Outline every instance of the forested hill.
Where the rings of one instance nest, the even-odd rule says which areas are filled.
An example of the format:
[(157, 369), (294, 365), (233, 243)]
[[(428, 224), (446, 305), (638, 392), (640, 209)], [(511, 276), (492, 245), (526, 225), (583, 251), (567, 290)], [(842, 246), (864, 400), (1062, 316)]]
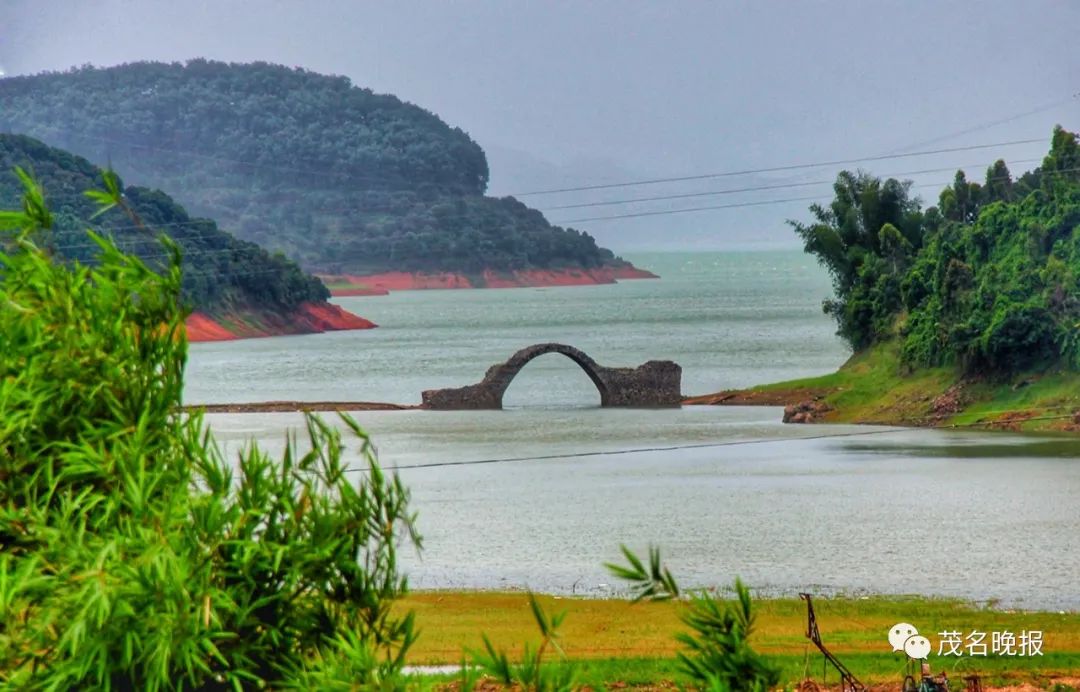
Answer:
[[(146, 226), (165, 232), (179, 244), (184, 254), (183, 289), (195, 308), (211, 314), (234, 314), (255, 310), (285, 316), (305, 303), (326, 301), (330, 293), (318, 279), (303, 272), (296, 263), (280, 255), (272, 255), (253, 243), (236, 239), (209, 220), (192, 218), (164, 192), (130, 185), (123, 190), (128, 201)], [(160, 266), (167, 256), (154, 233), (139, 227), (117, 208), (95, 218), (96, 204), (82, 193), (90, 189), (103, 189), (102, 171), (84, 159), (25, 136), (0, 134), (0, 209), (19, 208), (23, 189), (13, 170), (17, 165), (32, 173), (45, 190), (46, 199), (54, 216), (53, 228), (39, 242), (64, 259), (93, 262), (99, 249), (85, 232), (89, 228), (113, 238), (121, 249), (137, 254), (153, 266)]]
[(195, 213), (218, 220), (242, 238), (285, 253), (310, 270), (326, 273), (360, 273), (391, 270), (462, 271), (597, 267), (624, 264), (585, 233), (550, 225), (540, 213), (513, 199), (484, 197), (489, 172), (484, 151), (466, 134), (419, 107), (357, 87), (345, 78), (267, 64), (228, 64), (199, 59), (183, 64), (142, 63), (0, 79), (0, 131), (29, 134), (103, 164), (110, 162), (133, 182), (166, 189)]
[(1049, 152), (1039, 167), (1015, 179), (1002, 160), (989, 166), (982, 183), (971, 180), (960, 170), (952, 185), (942, 190), (937, 205), (924, 209), (910, 194), (910, 183), (879, 179), (865, 173), (843, 172), (835, 182), (835, 200), (827, 206), (812, 206), (812, 221), (793, 224), (809, 252), (817, 256), (832, 274), (836, 296), (824, 308), (838, 320), (839, 332), (857, 352), (887, 341), (897, 344), (903, 365), (912, 370), (952, 365), (965, 375), (1002, 377), (1033, 370), (1063, 369), (1080, 372), (1080, 144), (1075, 134), (1058, 127), (1053, 133)]

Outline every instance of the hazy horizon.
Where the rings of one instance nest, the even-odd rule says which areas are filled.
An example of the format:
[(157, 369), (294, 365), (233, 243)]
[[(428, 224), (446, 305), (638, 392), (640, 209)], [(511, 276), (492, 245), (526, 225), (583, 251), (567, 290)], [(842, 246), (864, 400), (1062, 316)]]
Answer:
[[(762, 168), (1036, 138), (1038, 143), (874, 162), (866, 170), (913, 179), (917, 194), (931, 204), (952, 172), (910, 173), (963, 166), (977, 180), (991, 161), (1003, 157), (1018, 174), (1045, 153), (1053, 124), (1075, 128), (1078, 59), (1071, 55), (1071, 33), (1080, 18), (1080, 5), (1051, 2), (977, 7), (926, 2), (704, 3), (597, 2), (505, 5), (488, 2), (383, 4), (330, 1), (306, 3), (234, 1), (229, 3), (104, 0), (97, 3), (13, 0), (4, 7), (5, 30), (0, 37), (0, 69), (9, 75), (146, 60), (181, 61), (197, 57), (242, 62), (260, 60), (348, 76), (353, 83), (415, 103), (469, 133), (488, 152), (492, 195), (567, 187)], [(793, 171), (520, 198), (554, 221), (731, 204), (764, 205), (574, 224), (616, 251), (798, 246), (784, 219), (806, 217), (807, 197), (828, 201), (836, 166)], [(805, 182), (801, 187), (560, 210), (551, 207)]]

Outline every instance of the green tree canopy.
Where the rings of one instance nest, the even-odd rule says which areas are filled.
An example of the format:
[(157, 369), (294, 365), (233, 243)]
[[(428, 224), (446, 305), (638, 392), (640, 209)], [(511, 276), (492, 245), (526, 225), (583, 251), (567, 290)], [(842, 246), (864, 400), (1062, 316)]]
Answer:
[(908, 264), (911, 256), (922, 244), (922, 218), (918, 200), (910, 196), (910, 183), (890, 179), (883, 181), (865, 172), (842, 171), (834, 184), (834, 201), (827, 206), (812, 205), (810, 209), (813, 219), (812, 223), (789, 222), (803, 240), (805, 251), (818, 257), (832, 277), (836, 300), (826, 302), (825, 310), (839, 322), (841, 335), (857, 349), (869, 345), (900, 304), (899, 288), (900, 270)]
[(306, 301), (324, 301), (330, 294), (318, 279), (302, 271), (296, 263), (280, 255), (273, 255), (252, 243), (239, 240), (216, 226), (212, 220), (189, 217), (187, 211), (162, 191), (132, 186), (122, 188), (127, 202), (147, 227), (141, 228), (117, 209), (98, 215), (94, 202), (83, 191), (102, 185), (103, 171), (84, 159), (25, 136), (0, 134), (0, 208), (16, 206), (22, 194), (21, 183), (12, 171), (15, 165), (34, 172), (53, 210), (52, 228), (38, 239), (42, 246), (69, 262), (96, 263), (101, 248), (86, 237), (85, 229), (91, 225), (129, 252), (144, 259), (152, 267), (162, 268), (172, 259), (162, 251), (155, 234), (158, 229), (173, 239), (184, 254), (183, 286), (185, 298), (198, 309), (213, 312), (261, 308), (284, 313)]
[(835, 198), (830, 207), (811, 206), (812, 223), (791, 222), (807, 248), (831, 271), (836, 297), (825, 302), (825, 310), (837, 319), (840, 332), (856, 350), (893, 337), (902, 339), (904, 360), (912, 366), (955, 364), (970, 372), (1004, 373), (1059, 364), (1080, 369), (1080, 146), (1075, 135), (1059, 127), (1053, 132), (1051, 147), (1041, 166), (1015, 180), (1001, 159), (987, 169), (985, 185), (969, 182), (961, 170), (939, 196), (939, 205), (920, 212), (918, 201), (907, 196), (907, 184), (879, 180), (863, 173), (841, 173), (834, 188)]
[(183, 64), (142, 62), (103, 69), (88, 67), (63, 72), (0, 79), (0, 131), (27, 134), (123, 171), (130, 181), (166, 190), (193, 213), (214, 219), (243, 239), (285, 254), (309, 270), (332, 274), (406, 270), (443, 270), (473, 272), (484, 269), (577, 268), (624, 264), (587, 234), (550, 225), (541, 213), (515, 200), (485, 197), (489, 173), (484, 151), (467, 134), (420, 107), (352, 85), (348, 79), (263, 63), (229, 64), (198, 59)]

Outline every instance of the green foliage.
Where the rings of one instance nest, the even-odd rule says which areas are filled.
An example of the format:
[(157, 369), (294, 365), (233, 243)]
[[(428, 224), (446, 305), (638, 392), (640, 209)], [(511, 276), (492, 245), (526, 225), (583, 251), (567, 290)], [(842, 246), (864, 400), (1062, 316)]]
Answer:
[(805, 251), (816, 256), (831, 274), (836, 300), (825, 301), (824, 310), (838, 321), (840, 335), (857, 350), (868, 346), (890, 328), (893, 316), (900, 306), (900, 279), (923, 242), (922, 219), (917, 200), (910, 196), (910, 182), (900, 182), (893, 179), (882, 181), (864, 172), (842, 171), (834, 184), (835, 200), (828, 206), (813, 205), (810, 209), (814, 221), (808, 225), (794, 220), (788, 222), (803, 240)]
[(36, 229), (45, 230), (51, 229), (53, 224), (53, 218), (44, 200), (44, 192), (40, 184), (35, 180), (21, 167), (16, 166), (14, 170), (16, 177), (23, 188), (22, 211), (0, 211), (0, 231), (7, 230), (19, 230), (28, 233)]
[[(305, 273), (293, 262), (271, 254), (254, 244), (236, 239), (209, 220), (191, 218), (184, 209), (160, 191), (124, 185), (113, 171), (98, 169), (85, 160), (27, 137), (0, 134), (0, 166), (31, 168), (46, 191), (36, 203), (44, 207), (46, 195), (55, 210), (50, 223), (35, 217), (35, 224), (50, 231), (35, 238), (39, 245), (59, 258), (93, 264), (101, 250), (96, 243), (86, 241), (85, 228), (91, 221), (100, 233), (130, 254), (141, 257), (150, 267), (163, 271), (171, 260), (169, 253), (163, 252), (150, 228), (159, 228), (168, 233), (182, 251), (184, 271), (182, 279), (183, 297), (198, 309), (216, 313), (258, 307), (286, 313), (306, 301), (320, 302), (330, 295), (319, 280)], [(17, 206), (25, 183), (16, 175), (0, 175), (0, 206)], [(101, 183), (105, 189), (91, 189)]]
[[(483, 636), (484, 650), (471, 654), (478, 671), (463, 665), (461, 683), (462, 689), (472, 689), (477, 681), (476, 672), (482, 672), (501, 685), (539, 692), (561, 692), (577, 689), (575, 668), (565, 662), (565, 655), (559, 645), (559, 629), (565, 617), (565, 612), (548, 615), (530, 591), (527, 597), (541, 637), (540, 644), (535, 648), (526, 642), (520, 664), (512, 664), (507, 653), (496, 649), (487, 636)], [(561, 658), (563, 665), (553, 666), (545, 662), (545, 656), (553, 648)]]
[(649, 567), (647, 568), (635, 554), (625, 546), (621, 546), (621, 550), (630, 567), (605, 562), (605, 566), (615, 577), (631, 583), (635, 602), (647, 599), (655, 601), (667, 600), (679, 597), (679, 589), (672, 574), (661, 563), (659, 548), (650, 546), (649, 555)]
[(193, 212), (214, 219), (244, 239), (289, 256), (311, 270), (330, 274), (393, 270), (456, 270), (595, 267), (620, 262), (586, 233), (550, 225), (541, 214), (512, 198), (485, 198), (489, 170), (484, 152), (467, 134), (417, 106), (351, 85), (348, 79), (261, 63), (244, 65), (193, 59), (185, 64), (137, 63), (104, 69), (90, 68), (0, 80), (0, 131), (27, 133), (97, 161), (118, 166), (133, 180), (169, 191)]
[[(1080, 146), (1075, 135), (1057, 127), (1043, 165), (1015, 182), (1002, 160), (988, 167), (985, 185), (969, 182), (961, 171), (939, 197), (939, 205), (920, 213), (911, 199), (892, 209), (903, 208), (906, 227), (868, 213), (890, 207), (879, 199), (893, 181), (882, 183), (861, 175), (842, 173), (836, 185), (836, 199), (829, 208), (811, 207), (816, 224), (792, 223), (806, 245), (833, 273), (836, 298), (826, 302), (826, 310), (837, 319), (841, 333), (856, 350), (898, 335), (903, 339), (902, 356), (907, 366), (957, 365), (967, 372), (1000, 375), (1058, 364), (1080, 370)], [(877, 245), (871, 230), (877, 228)]]
[[(346, 474), (340, 433), (313, 417), (307, 422), (310, 451), (300, 454), (293, 438), (277, 462), (252, 445), (232, 464), (223, 458), (199, 416), (179, 413), (186, 348), (179, 246), (166, 238), (160, 244), (170, 258), (161, 274), (97, 234), (88, 236), (99, 251), (94, 265), (58, 263), (32, 240), (48, 218), (38, 186), (23, 175), (27, 188), (24, 210), (2, 217), (10, 231), (0, 257), (0, 465), (0, 685), (16, 689), (314, 689), (400, 689), (403, 658), (415, 636), (412, 617), (391, 614), (391, 604), (408, 586), (397, 570), (397, 548), (403, 537), (419, 545), (405, 487), (380, 471), (366, 435), (347, 417), (344, 424), (360, 439), (369, 471), (357, 481)], [(96, 197), (105, 205), (117, 202), (116, 189)]]
[(1012, 303), (1004, 303), (995, 310), (989, 324), (979, 337), (979, 347), (989, 369), (1005, 372), (1018, 371), (1039, 363), (1056, 360), (1059, 351), (1060, 335), (1056, 333), (1057, 326), (1045, 308), (1038, 305), (1020, 305)]
[[(737, 578), (734, 585), (736, 599), (734, 603), (724, 603), (703, 590), (692, 595), (680, 618), (692, 631), (676, 635), (686, 650), (678, 654), (680, 670), (696, 688), (718, 692), (763, 692), (775, 686), (779, 680), (779, 669), (749, 645), (754, 625), (752, 601), (748, 588)], [(662, 566), (658, 549), (651, 548), (648, 570), (634, 553), (623, 545), (622, 551), (629, 563), (629, 567), (612, 564), (606, 565), (613, 575), (630, 582), (637, 600), (646, 599), (657, 601), (678, 598), (680, 592), (669, 570)]]

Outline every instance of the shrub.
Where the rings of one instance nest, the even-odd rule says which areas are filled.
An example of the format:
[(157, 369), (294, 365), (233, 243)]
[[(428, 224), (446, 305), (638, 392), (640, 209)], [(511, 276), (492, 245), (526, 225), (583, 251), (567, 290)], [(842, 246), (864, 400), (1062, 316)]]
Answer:
[[(732, 604), (719, 601), (704, 590), (692, 594), (680, 617), (692, 632), (676, 635), (686, 650), (678, 654), (681, 672), (691, 681), (695, 688), (715, 692), (763, 692), (777, 685), (780, 675), (779, 669), (750, 646), (749, 639), (753, 632), (754, 616), (749, 589), (737, 578), (734, 585), (736, 600)], [(622, 551), (630, 566), (612, 564), (606, 565), (613, 575), (632, 584), (636, 600), (662, 601), (680, 598), (680, 590), (671, 572), (662, 566), (659, 551), (652, 548), (648, 567), (631, 551), (623, 546)]]
[(1052, 317), (1044, 307), (1038, 305), (1005, 303), (997, 309), (980, 342), (982, 354), (991, 369), (1001, 372), (1014, 372), (1040, 362), (1053, 362), (1060, 353), (1060, 334)]
[[(222, 457), (199, 415), (179, 413), (186, 351), (179, 251), (169, 239), (161, 242), (173, 259), (162, 275), (91, 233), (102, 252), (95, 267), (57, 264), (34, 243), (34, 235), (52, 222), (39, 188), (20, 172), (27, 189), (23, 211), (0, 214), (9, 237), (0, 247), (0, 546), (0, 684), (19, 689), (235, 689), (261, 687), (399, 686), (403, 655), (414, 638), (412, 616), (392, 617), (389, 606), (408, 586), (397, 570), (396, 551), (402, 535), (418, 543), (405, 487), (380, 471), (365, 435), (349, 418), (344, 423), (361, 441), (368, 474), (354, 483), (343, 464), (341, 434), (316, 418), (308, 419), (309, 453), (299, 454), (293, 438), (277, 463), (253, 445), (240, 454), (235, 468)], [(106, 204), (125, 204), (114, 189), (94, 196)]]

